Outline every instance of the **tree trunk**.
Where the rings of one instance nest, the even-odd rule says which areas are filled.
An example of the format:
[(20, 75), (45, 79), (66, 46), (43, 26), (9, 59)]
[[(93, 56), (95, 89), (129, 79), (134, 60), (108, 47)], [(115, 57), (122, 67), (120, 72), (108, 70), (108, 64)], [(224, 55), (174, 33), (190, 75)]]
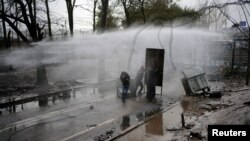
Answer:
[[(37, 29), (36, 20), (36, 0), (31, 1), (33, 2), (27, 3), (29, 12), (30, 23), (31, 22), (30, 24), (26, 21), (28, 23), (26, 24), (29, 31), (31, 37), (34, 41), (38, 41)], [(33, 3), (33, 7), (32, 5)], [(25, 12), (26, 14), (26, 11)]]
[(11, 47), (11, 30), (9, 30), (8, 33), (7, 39), (8, 43), (8, 47)]
[(142, 0), (141, 3), (141, 10), (143, 18), (144, 25), (146, 23), (146, 19), (144, 9), (144, 0)]
[(48, 25), (49, 37), (52, 37), (51, 24), (50, 16), (50, 12), (48, 2), (48, 0), (45, 0), (46, 9), (47, 17)]
[(102, 4), (102, 12), (101, 19), (101, 23), (100, 28), (101, 26), (101, 32), (104, 32), (107, 28), (107, 18), (108, 8), (109, 0), (101, 0)]
[(130, 16), (129, 11), (126, 4), (126, 1), (125, 1), (123, 2), (122, 2), (125, 14), (126, 19), (126, 23), (128, 27), (129, 27), (131, 23), (130, 20)]
[(69, 26), (71, 37), (73, 34), (73, 9), (71, 8), (68, 9), (68, 14)]
[[(18, 15), (18, 7), (16, 2), (15, 4), (15, 8), (16, 18)], [(17, 35), (17, 39), (18, 47), (20, 47), (20, 40), (19, 35)], [(15, 26), (18, 28), (18, 22), (19, 21), (15, 20), (16, 24)]]
[(34, 26), (35, 30), (36, 37), (38, 37), (37, 30), (36, 16), (36, 0), (33, 0), (33, 25), (36, 25)]
[[(3, 28), (4, 40), (5, 47), (8, 48), (8, 43), (6, 33), (6, 28), (5, 21), (2, 17), (2, 24)], [(1, 7), (4, 12), (4, 4), (3, 0), (1, 0)]]
[(75, 4), (75, 0), (73, 0), (73, 2), (72, 4), (71, 0), (65, 0), (66, 2), (67, 10), (68, 14), (68, 18), (70, 33), (72, 37), (73, 33), (73, 29), (74, 31), (73, 24), (74, 20), (73, 19), (73, 11)]
[(96, 29), (96, 8), (98, 0), (94, 0), (93, 14), (93, 33)]

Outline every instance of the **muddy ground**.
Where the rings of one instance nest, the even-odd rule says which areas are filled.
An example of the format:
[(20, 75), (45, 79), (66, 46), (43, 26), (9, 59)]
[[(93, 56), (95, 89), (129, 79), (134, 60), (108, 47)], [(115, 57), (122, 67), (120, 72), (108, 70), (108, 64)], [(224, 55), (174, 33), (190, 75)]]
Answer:
[[(0, 99), (5, 97), (18, 96), (28, 94), (34, 94), (38, 92), (42, 88), (38, 88), (37, 81), (37, 73), (36, 69), (32, 68), (33, 69), (28, 68), (28, 69), (19, 68), (15, 68), (11, 66), (6, 66), (2, 65), (1, 67), (0, 65)], [(52, 78), (53, 74), (47, 74), (47, 79), (49, 79), (48, 86), (44, 89), (49, 90), (58, 90), (62, 88), (72, 87), (83, 84), (85, 83), (81, 82), (80, 82), (76, 79), (64, 79), (66, 80), (60, 79), (61, 80)]]
[(207, 140), (207, 130), (208, 125), (217, 125), (215, 124), (222, 125), (250, 125), (250, 87), (243, 86), (239, 84), (235, 83), (226, 83), (223, 87), (222, 94), (222, 98), (212, 98), (201, 96), (183, 96), (182, 98), (181, 105), (183, 109), (184, 121), (184, 127), (167, 129), (166, 130), (174, 134), (172, 140)]

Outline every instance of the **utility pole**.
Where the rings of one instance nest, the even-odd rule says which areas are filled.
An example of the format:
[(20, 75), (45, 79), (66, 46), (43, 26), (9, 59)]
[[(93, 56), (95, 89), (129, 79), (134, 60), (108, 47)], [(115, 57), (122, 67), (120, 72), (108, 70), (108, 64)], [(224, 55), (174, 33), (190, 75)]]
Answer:
[(248, 25), (248, 57), (247, 68), (247, 72), (246, 76), (247, 74), (246, 79), (246, 85), (248, 86), (249, 85), (249, 81), (250, 69), (250, 29)]
[(233, 38), (234, 42), (233, 42), (232, 55), (232, 59), (231, 70), (231, 74), (233, 74), (234, 68), (234, 60), (235, 54), (234, 56), (235, 52), (236, 42), (235, 44), (236, 40), (234, 36), (234, 40)]

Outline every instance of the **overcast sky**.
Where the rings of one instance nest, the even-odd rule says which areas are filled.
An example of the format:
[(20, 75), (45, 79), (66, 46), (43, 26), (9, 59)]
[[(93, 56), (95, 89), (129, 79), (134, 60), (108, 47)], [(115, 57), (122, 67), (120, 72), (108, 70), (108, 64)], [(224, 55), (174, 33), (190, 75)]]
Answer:
[[(234, 19), (238, 22), (242, 21), (246, 21), (246, 19), (242, 10), (241, 6), (237, 5), (239, 6), (232, 5), (230, 6), (228, 6), (228, 14)], [(203, 4), (205, 0), (180, 0), (180, 2), (178, 2), (180, 5), (185, 7), (185, 6), (194, 8), (198, 9), (198, 8), (202, 7), (202, 2)], [(213, 3), (218, 4), (229, 2), (235, 2), (239, 0), (208, 0)], [(244, 11), (246, 12), (250, 12), (250, 4), (247, 4), (245, 5), (248, 11)], [(230, 21), (228, 26), (231, 26), (232, 22), (231, 24)], [(250, 22), (250, 17), (248, 17), (248, 21)]]
[[(92, 29), (92, 13), (80, 7), (76, 7), (74, 10), (74, 23), (75, 29), (88, 30)], [(63, 18), (67, 19), (67, 11), (66, 4), (65, 0), (57, 0), (54, 2), (52, 2), (49, 4), (51, 12), (52, 12), (51, 15), (55, 15), (57, 17), (65, 17)], [(92, 10), (93, 0), (76, 0), (76, 5), (80, 5), (85, 8)]]
[[(92, 13), (79, 7), (76, 7), (74, 11), (74, 23), (75, 29), (87, 30), (91, 30), (92, 28)], [(55, 2), (51, 2), (50, 4), (50, 8), (54, 15), (62, 17), (66, 17), (64, 18), (67, 19), (67, 11), (66, 7), (65, 0), (56, 0)], [(244, 21), (246, 20), (240, 7), (241, 6), (230, 6), (228, 10), (229, 10), (229, 14), (230, 16), (238, 21)], [(179, 0), (178, 4), (179, 4), (183, 7), (188, 7), (198, 9), (200, 8), (202, 4), (205, 0)], [(91, 10), (92, 10), (93, 4), (93, 0), (76, 0), (76, 4), (78, 5), (82, 5), (83, 7), (88, 8)], [(229, 2), (227, 1), (233, 2), (238, 0), (209, 0), (212, 2), (218, 3), (225, 2)], [(250, 12), (250, 4), (246, 5), (246, 6), (249, 12)], [(229, 26), (232, 24), (230, 23), (228, 26)]]

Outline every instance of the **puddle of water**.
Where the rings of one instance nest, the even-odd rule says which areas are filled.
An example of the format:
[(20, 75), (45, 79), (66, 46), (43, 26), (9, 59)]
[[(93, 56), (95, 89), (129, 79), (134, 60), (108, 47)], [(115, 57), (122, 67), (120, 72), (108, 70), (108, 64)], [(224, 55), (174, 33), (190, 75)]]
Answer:
[[(153, 118), (148, 121), (144, 124), (133, 130), (133, 131), (126, 134), (118, 139), (116, 140), (121, 141), (139, 140), (148, 141), (146, 140), (151, 140), (164, 141), (173, 139), (175, 132), (171, 132), (166, 130), (169, 129), (177, 129), (177, 130), (182, 128), (181, 119), (181, 114), (183, 111), (181, 104), (178, 104), (178, 105), (171, 109), (166, 112), (162, 113), (157, 113), (157, 114), (153, 116)], [(134, 116), (138, 119), (142, 119), (142, 115), (141, 114), (137, 114)]]
[(164, 129), (163, 124), (164, 126), (163, 121), (163, 117), (162, 113), (157, 113), (159, 114), (156, 114), (154, 118), (153, 118), (149, 121), (146, 123), (145, 127), (145, 131), (147, 134), (158, 135), (160, 136), (163, 135), (164, 131), (163, 133), (163, 127)]
[[(197, 117), (205, 113), (205, 110), (200, 107), (202, 101), (210, 101), (211, 99), (209, 98), (184, 96), (179, 104), (176, 105), (172, 108), (162, 113), (157, 113), (153, 118), (137, 128), (131, 132), (128, 133), (116, 140), (120, 141), (141, 140), (145, 141), (150, 140), (164, 141), (169, 140), (184, 140), (185, 138), (185, 134), (186, 134), (185, 130), (182, 130), (183, 126), (187, 128), (192, 128), (192, 125), (194, 125), (196, 120), (197, 120)], [(141, 119), (140, 115), (138, 119)]]
[(40, 98), (39, 100), (35, 101), (28, 102), (23, 104), (13, 105), (10, 106), (6, 108), (0, 109), (2, 115), (3, 115), (20, 112), (29, 110), (37, 108), (43, 108), (54, 106), (63, 103), (75, 104), (77, 103), (84, 102), (88, 103), (92, 101), (96, 100), (101, 97), (102, 98), (106, 96), (108, 94), (110, 94), (110, 92), (104, 92), (104, 94), (103, 95), (103, 90), (99, 90), (98, 88), (94, 88), (89, 87), (85, 88), (79, 88), (74, 90), (61, 92), (55, 95), (48, 97)]

